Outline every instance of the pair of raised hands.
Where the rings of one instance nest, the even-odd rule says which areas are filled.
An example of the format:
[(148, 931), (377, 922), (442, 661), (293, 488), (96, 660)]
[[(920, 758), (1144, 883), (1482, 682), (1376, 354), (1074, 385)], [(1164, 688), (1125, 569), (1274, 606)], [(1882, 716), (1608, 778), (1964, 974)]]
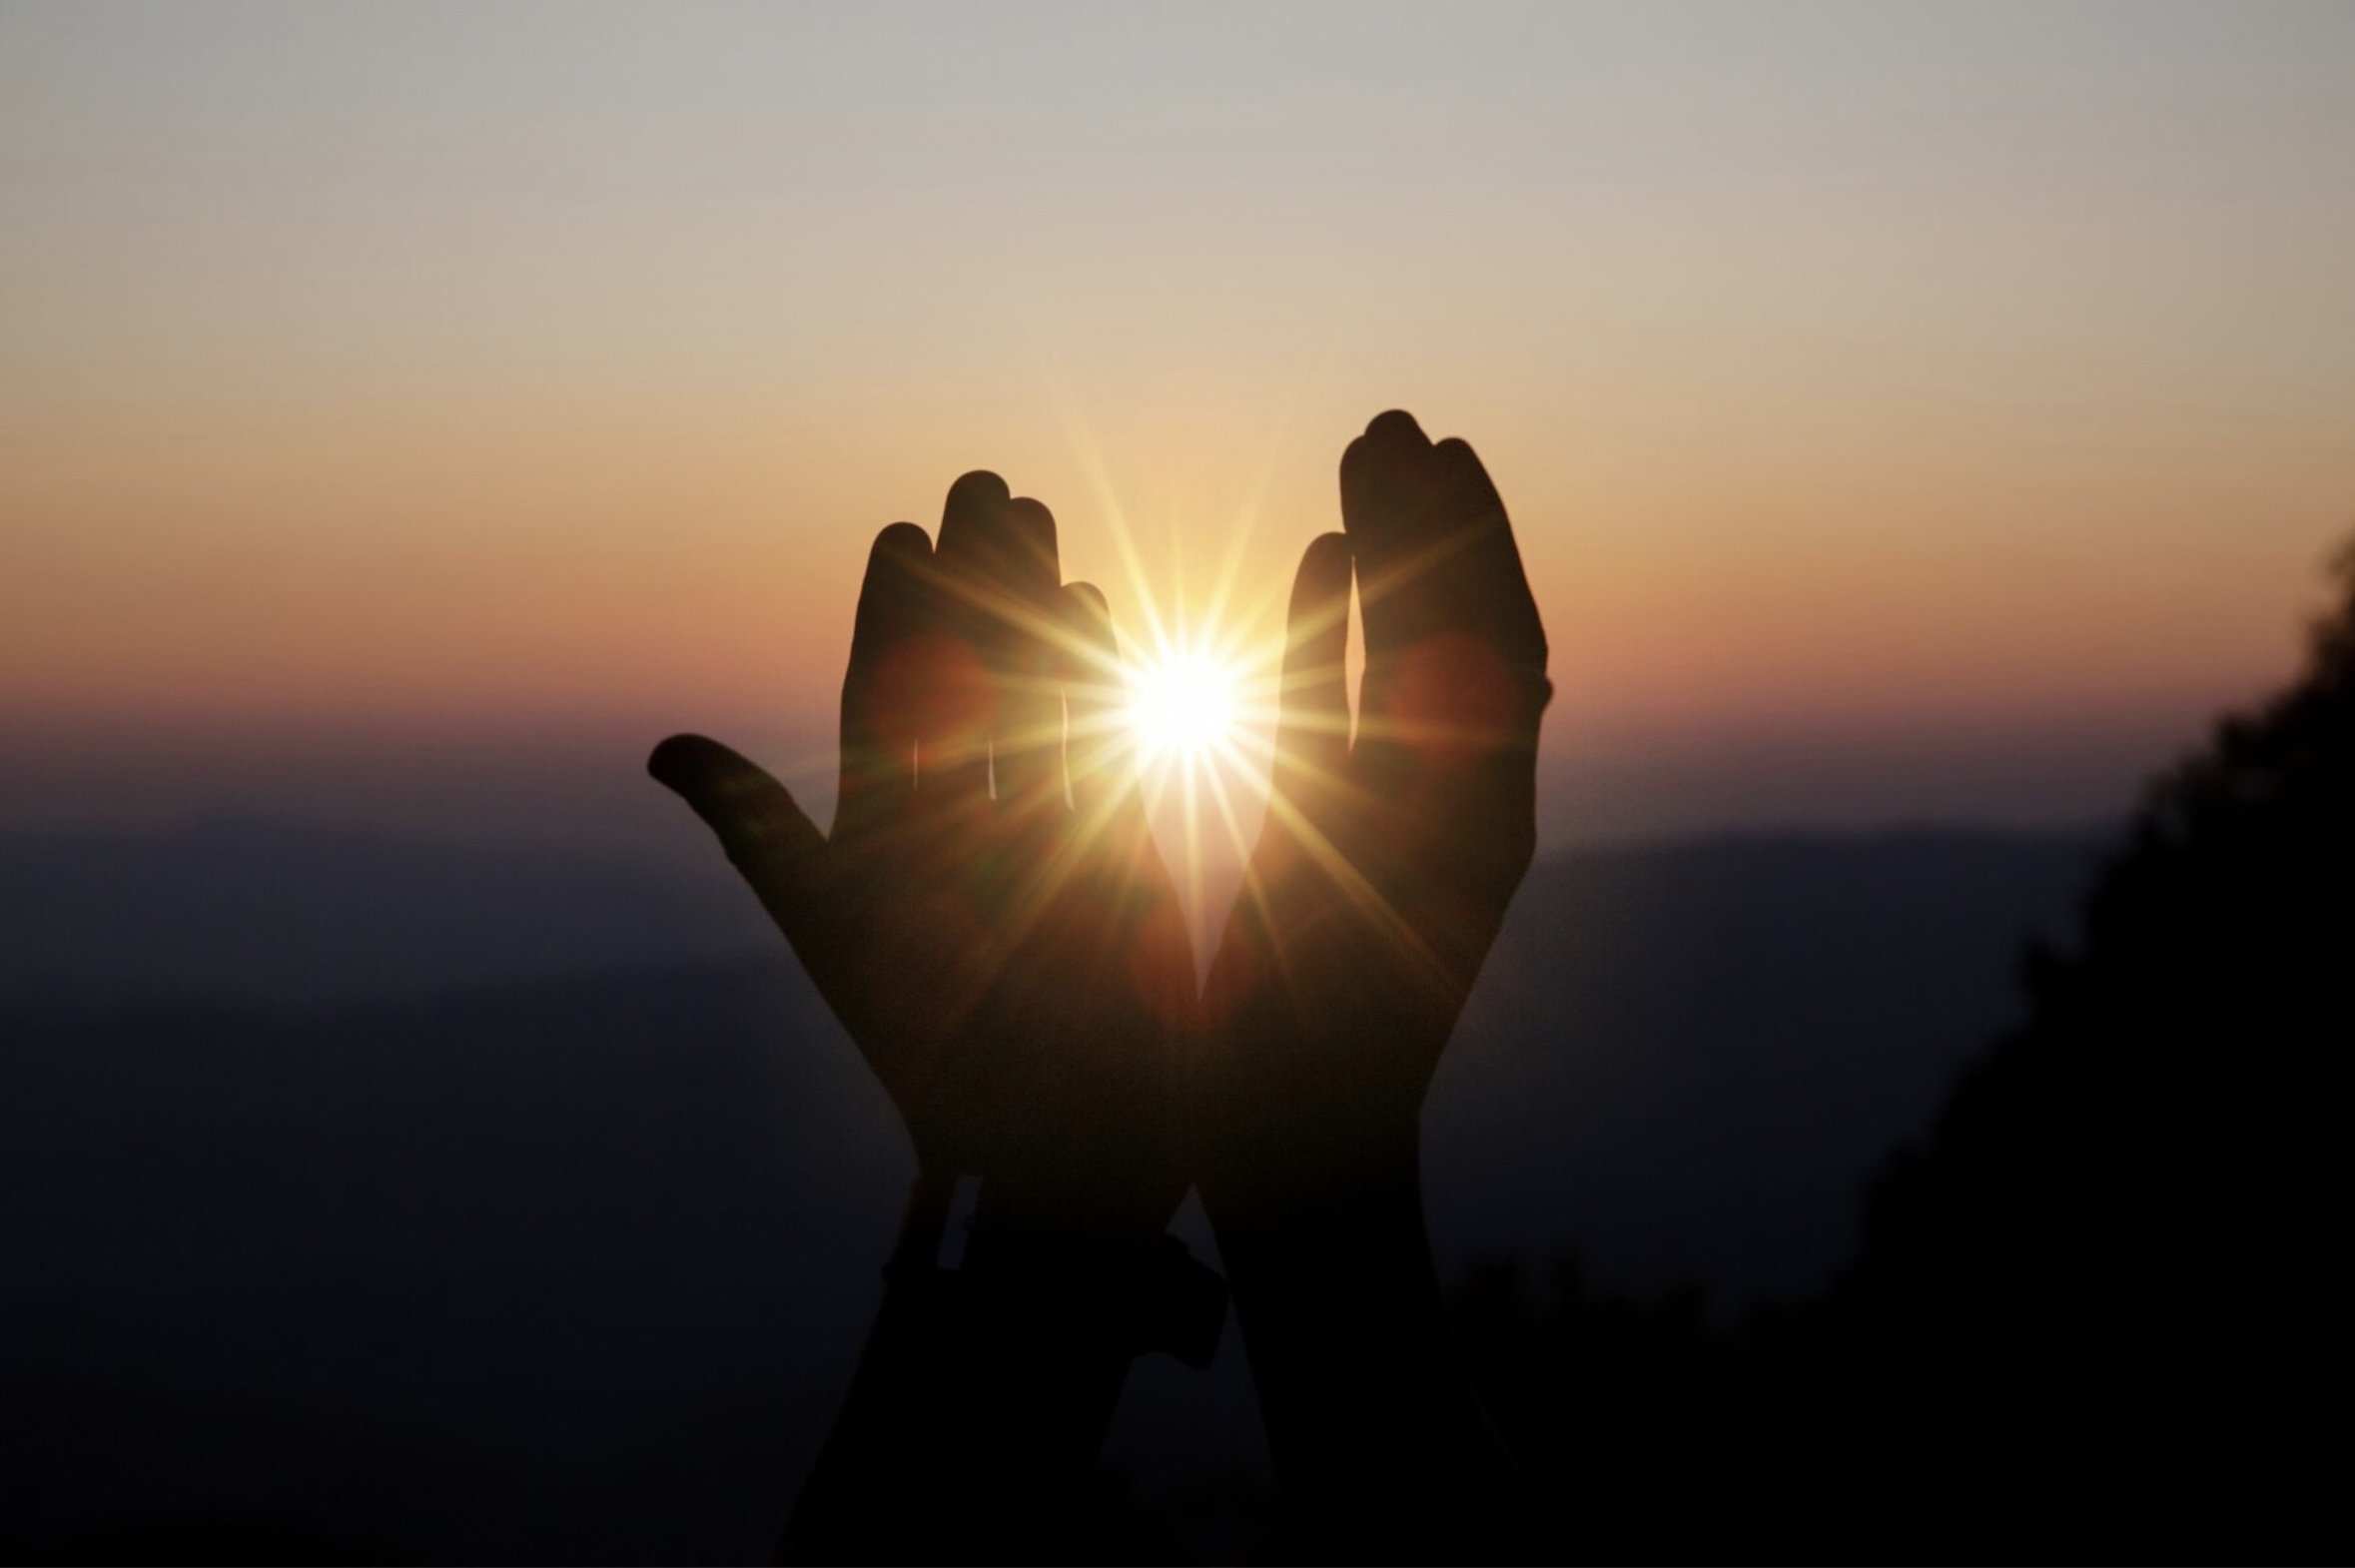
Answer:
[[(1386, 412), (1347, 446), (1340, 467), (1343, 531), (1317, 537), (1304, 553), (1290, 599), (1268, 815), (1201, 995), (1174, 885), (1155, 848), (1127, 748), (1121, 655), (1103, 594), (1061, 579), (1053, 514), (983, 471), (952, 486), (936, 540), (907, 522), (879, 534), (866, 571), (842, 701), (840, 798), (832, 833), (822, 834), (774, 779), (720, 743), (691, 735), (664, 741), (649, 768), (712, 828), (863, 1052), (905, 1119), (926, 1178), (981, 1177), (975, 1239), (998, 1226), (1075, 1249), (1128, 1247), (1160, 1236), (1189, 1183), (1198, 1183), (1254, 1337), (1245, 1255), (1267, 1253), (1414, 1184), (1418, 1110), (1447, 1038), (1534, 850), (1534, 753), (1548, 686), (1544, 635), (1500, 498), (1468, 444), (1429, 440), (1408, 414)], [(1344, 673), (1353, 581), (1367, 644), (1354, 733)]]

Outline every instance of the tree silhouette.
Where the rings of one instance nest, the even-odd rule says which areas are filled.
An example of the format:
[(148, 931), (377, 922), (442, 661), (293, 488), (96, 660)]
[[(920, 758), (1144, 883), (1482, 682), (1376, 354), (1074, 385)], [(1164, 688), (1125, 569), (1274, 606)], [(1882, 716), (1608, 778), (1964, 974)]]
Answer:
[(2224, 718), (2205, 747), (2157, 779), (2085, 898), (2074, 942), (2028, 948), (2026, 1020), (1963, 1071), (1924, 1143), (1895, 1157), (1867, 1189), (1860, 1255), (1828, 1296), (1711, 1338), (1685, 1296), (1644, 1303), (1597, 1296), (1562, 1262), (1544, 1291), (1511, 1266), (1477, 1272), (1452, 1302), (1468, 1360), (1573, 1549), (1613, 1555), (2344, 1557), (2351, 1542), (2335, 1500), (2350, 1382), (2348, 1285), (2350, 979), (2355, 977), (2355, 543), (2335, 561), (2336, 607), (2315, 626), (2301, 677), (2253, 711)]
[(1895, 1161), (1869, 1192), (1863, 1253), (1839, 1298), (1869, 1400), (1891, 1422), (1899, 1400), (1938, 1408), (1948, 1457), (2002, 1501), (1963, 1542), (1996, 1550), (2033, 1516), (2063, 1522), (2086, 1550), (2146, 1529), (2148, 1545), (2206, 1555), (2295, 1554), (2311, 1542), (2339, 1445), (2322, 1436), (2344, 1408), (2348, 1293), (2339, 1259), (2347, 1238), (2349, 968), (2355, 960), (2355, 545), (2336, 560), (2339, 603), (2315, 628), (2303, 676), (2252, 712), (2222, 719), (2208, 745), (2152, 785), (2123, 845), (2093, 883), (2073, 950), (2031, 946), (2025, 967), (2029, 1018), (1963, 1075), (1923, 1150)]

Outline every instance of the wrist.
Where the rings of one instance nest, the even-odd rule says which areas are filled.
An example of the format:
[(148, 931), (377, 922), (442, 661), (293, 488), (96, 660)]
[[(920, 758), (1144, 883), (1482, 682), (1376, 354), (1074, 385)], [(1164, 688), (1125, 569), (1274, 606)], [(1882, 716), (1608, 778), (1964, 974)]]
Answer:
[(963, 1338), (979, 1334), (978, 1348), (1005, 1350), (1036, 1339), (1060, 1353), (1125, 1360), (1158, 1348), (1196, 1368), (1209, 1364), (1227, 1308), (1225, 1281), (1166, 1231), (1129, 1225), (1069, 1224), (1067, 1210), (1030, 1201), (1035, 1194), (967, 1176), (952, 1182), (921, 1175), (913, 1186), (900, 1237), (884, 1270), (893, 1302)]
[(1228, 1194), (1222, 1203), (1204, 1203), (1220, 1252), (1237, 1293), (1264, 1293), (1272, 1281), (1289, 1294), (1353, 1293), (1367, 1290), (1369, 1280), (1417, 1276), (1431, 1269), (1428, 1233), (1417, 1171), (1411, 1163), (1374, 1172), (1361, 1170), (1345, 1179), (1293, 1183), (1254, 1192)]
[(1338, 1225), (1359, 1236), (1369, 1232), (1422, 1231), (1420, 1156), (1417, 1120), (1410, 1115), (1395, 1125), (1355, 1127), (1344, 1136), (1316, 1136), (1300, 1129), (1246, 1139), (1229, 1139), (1204, 1163), (1198, 1185), (1207, 1214), (1225, 1251), (1230, 1237), (1239, 1241), (1312, 1239), (1319, 1231)]
[[(1362, 1356), (1378, 1345), (1380, 1355), (1417, 1355), (1436, 1349), (1444, 1339), (1442, 1300), (1422, 1202), (1419, 1155), (1410, 1138), (1352, 1145), (1350, 1159), (1256, 1165), (1226, 1172), (1227, 1179), (1204, 1184), (1203, 1199), (1255, 1366), (1269, 1348), (1286, 1363)], [(1335, 1335), (1333, 1324), (1352, 1323), (1351, 1333)]]

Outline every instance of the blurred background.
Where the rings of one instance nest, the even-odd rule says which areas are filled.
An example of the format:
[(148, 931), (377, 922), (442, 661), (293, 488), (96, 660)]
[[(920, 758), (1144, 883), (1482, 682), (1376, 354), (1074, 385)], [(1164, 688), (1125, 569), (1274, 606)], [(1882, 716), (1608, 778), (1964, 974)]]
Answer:
[[(1716, 1321), (1825, 1290), (1855, 1252), (1864, 1180), (1929, 1126), (1959, 1067), (2022, 1015), (2016, 957), (2031, 931), (2067, 939), (2074, 903), (2150, 777), (2297, 670), (2331, 550), (2355, 522), (2355, 12), (2342, 5), (623, 6), (0, 5), (0, 1539), (51, 1544), (141, 1521), (242, 1520), (422, 1557), (730, 1558), (765, 1552), (856, 1354), (910, 1160), (887, 1103), (693, 820), (641, 773), (655, 738), (699, 728), (762, 758), (826, 820), (835, 696), (867, 542), (982, 465), (1056, 509), (1067, 575), (1100, 582), (1125, 633), (1202, 625), (1264, 660), (1298, 548), (1338, 522), (1337, 456), (1368, 416), (1394, 404), (1477, 445), (1508, 503), (1554, 649), (1540, 788), (1542, 854), (1429, 1108), (1430, 1193), (1443, 1262), (1572, 1253), (1601, 1288), (1699, 1287)], [(1266, 1468), (1232, 1339), (1208, 1381), (1141, 1368), (1108, 1473), (1196, 1556), (1245, 1550)]]

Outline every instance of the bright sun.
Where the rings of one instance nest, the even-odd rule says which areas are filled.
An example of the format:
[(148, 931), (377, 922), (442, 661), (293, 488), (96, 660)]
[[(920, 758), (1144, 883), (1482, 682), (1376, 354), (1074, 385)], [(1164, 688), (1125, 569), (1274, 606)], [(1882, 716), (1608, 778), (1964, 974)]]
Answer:
[(1236, 681), (1231, 673), (1199, 652), (1179, 652), (1133, 671), (1129, 712), (1137, 743), (1146, 757), (1192, 762), (1208, 757), (1226, 742), (1236, 718)]

